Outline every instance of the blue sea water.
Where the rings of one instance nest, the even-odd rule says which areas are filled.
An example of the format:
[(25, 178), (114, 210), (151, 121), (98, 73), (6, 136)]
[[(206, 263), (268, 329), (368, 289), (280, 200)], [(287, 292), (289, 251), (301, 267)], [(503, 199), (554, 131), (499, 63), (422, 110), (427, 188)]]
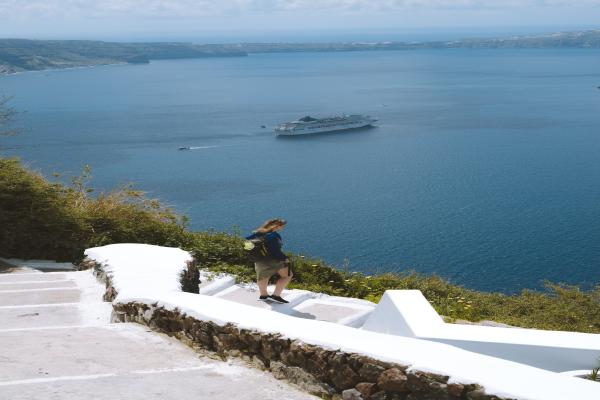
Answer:
[[(41, 171), (78, 174), (87, 163), (93, 167), (94, 186), (103, 190), (128, 181), (191, 217), (193, 229), (239, 229), (246, 233), (270, 217), (285, 217), (290, 223), (283, 233), (286, 250), (318, 256), (341, 267), (346, 259), (351, 270), (375, 273), (412, 269), (424, 273), (435, 273), (472, 288), (508, 292), (541, 287), (544, 279), (590, 286), (600, 283), (600, 89), (600, 52), (596, 50), (425, 50), (333, 53), (267, 54), (236, 58), (160, 61), (145, 65), (124, 65), (29, 73), (0, 77), (0, 93), (16, 95), (11, 105), (22, 111), (18, 124), (26, 130), (17, 137), (1, 139), (1, 154), (18, 156)], [(308, 114), (323, 115), (345, 112), (369, 114), (380, 119), (379, 127), (340, 134), (277, 140), (267, 127)], [(178, 151), (179, 146), (198, 146), (196, 150)]]

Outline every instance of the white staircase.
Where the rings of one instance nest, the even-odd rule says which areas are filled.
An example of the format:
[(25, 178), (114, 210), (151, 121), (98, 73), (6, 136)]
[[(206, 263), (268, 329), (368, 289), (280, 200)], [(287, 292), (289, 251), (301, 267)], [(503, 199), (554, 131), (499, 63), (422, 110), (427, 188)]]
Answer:
[[(201, 271), (200, 294), (213, 296), (251, 306), (270, 310), (295, 317), (336, 323), (342, 325), (358, 328), (362, 326), (365, 321), (375, 308), (376, 304), (363, 300), (332, 296), (296, 289), (284, 291), (282, 297), (289, 301), (289, 304), (283, 304), (267, 303), (259, 300), (258, 287), (254, 284), (236, 284), (235, 277), (225, 274), (216, 275), (206, 271)], [(274, 287), (270, 286), (269, 293), (273, 291)]]

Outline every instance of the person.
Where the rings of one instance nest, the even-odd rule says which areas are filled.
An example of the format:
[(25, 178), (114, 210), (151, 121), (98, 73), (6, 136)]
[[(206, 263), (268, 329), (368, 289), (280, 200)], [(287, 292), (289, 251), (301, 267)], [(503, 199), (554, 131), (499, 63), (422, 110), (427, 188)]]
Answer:
[[(246, 239), (250, 240), (255, 238), (264, 236), (266, 246), (269, 256), (263, 260), (255, 262), (255, 269), (257, 276), (257, 282), (260, 293), (259, 300), (269, 302), (274, 302), (282, 304), (290, 303), (281, 297), (282, 292), (292, 279), (293, 275), (291, 270), (290, 261), (286, 255), (282, 252), (282, 239), (279, 233), (286, 225), (287, 223), (284, 219), (276, 218), (267, 221), (250, 235)], [(276, 274), (279, 276), (274, 289), (273, 294), (269, 295), (267, 289), (270, 278)]]

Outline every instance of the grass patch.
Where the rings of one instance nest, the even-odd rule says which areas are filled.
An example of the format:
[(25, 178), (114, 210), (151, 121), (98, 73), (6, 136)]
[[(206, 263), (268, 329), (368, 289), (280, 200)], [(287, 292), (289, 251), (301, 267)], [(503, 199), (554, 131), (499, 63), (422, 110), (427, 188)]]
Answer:
[[(187, 220), (156, 200), (146, 198), (144, 193), (127, 186), (105, 193), (97, 193), (88, 186), (91, 177), (90, 170), (86, 169), (81, 176), (72, 178), (70, 186), (49, 181), (40, 174), (24, 168), (18, 159), (0, 159), (0, 256), (6, 257), (54, 259), (60, 261), (78, 261), (86, 248), (113, 243), (144, 243), (184, 248), (197, 258), (200, 268), (233, 274), (244, 282), (254, 281), (255, 276), (252, 264), (246, 258), (239, 232), (192, 232), (187, 229)], [(377, 302), (387, 289), (419, 289), (438, 312), (453, 319), (463, 319), (471, 321), (492, 320), (520, 327), (600, 333), (600, 285), (589, 291), (573, 286), (547, 282), (543, 291), (525, 290), (518, 294), (512, 295), (476, 291), (453, 284), (437, 276), (427, 276), (412, 272), (392, 273), (369, 276), (335, 268), (322, 260), (291, 254), (295, 276), (291, 287), (334, 295), (359, 298)]]
[(600, 381), (599, 377), (600, 367), (598, 367), (593, 369), (588, 377), (588, 379), (592, 380), (593, 381)]

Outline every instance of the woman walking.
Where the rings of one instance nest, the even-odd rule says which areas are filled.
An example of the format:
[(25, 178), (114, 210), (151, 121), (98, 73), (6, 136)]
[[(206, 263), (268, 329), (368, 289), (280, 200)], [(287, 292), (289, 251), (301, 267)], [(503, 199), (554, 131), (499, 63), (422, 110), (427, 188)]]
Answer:
[[(265, 246), (268, 251), (268, 256), (260, 260), (255, 262), (255, 269), (257, 276), (257, 282), (260, 293), (259, 301), (276, 302), (282, 304), (289, 302), (281, 297), (282, 292), (291, 280), (293, 275), (290, 266), (290, 262), (287, 256), (281, 251), (282, 243), (282, 239), (278, 232), (286, 226), (287, 222), (282, 219), (277, 218), (268, 220), (251, 235), (245, 238), (249, 240), (259, 238), (264, 240)], [(273, 294), (269, 295), (267, 289), (270, 278), (276, 274), (279, 275)]]

